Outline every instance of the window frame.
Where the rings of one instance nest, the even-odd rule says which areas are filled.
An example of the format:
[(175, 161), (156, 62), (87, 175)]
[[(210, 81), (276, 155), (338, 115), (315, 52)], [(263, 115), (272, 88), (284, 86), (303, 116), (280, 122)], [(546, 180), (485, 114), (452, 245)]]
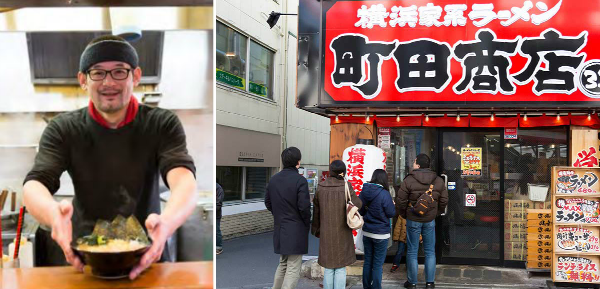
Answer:
[[(220, 167), (241, 167), (240, 186), (241, 190), (240, 195), (241, 195), (240, 199), (224, 201), (224, 204), (229, 204), (250, 203), (264, 201), (264, 197), (260, 198), (253, 198), (247, 199), (247, 166), (217, 166)], [(268, 181), (266, 182), (267, 186), (271, 178), (276, 172), (278, 168), (274, 167), (259, 167), (267, 169), (267, 177)]]
[[(274, 97), (275, 93), (276, 84), (275, 80), (276, 70), (276, 57), (277, 51), (266, 45), (257, 39), (243, 32), (228, 24), (224, 21), (218, 18), (216, 20), (218, 26), (219, 23), (227, 28), (231, 29), (235, 32), (247, 38), (246, 39), (246, 45), (247, 49), (246, 53), (245, 72), (244, 80), (246, 84), (244, 89), (239, 88), (217, 80), (216, 79), (216, 84), (225, 86), (230, 89), (237, 91), (243, 92), (247, 95), (258, 99), (267, 101), (272, 102), (276, 102)], [(269, 97), (268, 94), (264, 96), (254, 93), (249, 90), (250, 84), (249, 86), (250, 71), (251, 43), (252, 41), (263, 48), (273, 53), (272, 58), (273, 64), (271, 76), (272, 76), (272, 88), (268, 88), (272, 93), (272, 97)], [(216, 61), (215, 63), (215, 70), (216, 68)]]

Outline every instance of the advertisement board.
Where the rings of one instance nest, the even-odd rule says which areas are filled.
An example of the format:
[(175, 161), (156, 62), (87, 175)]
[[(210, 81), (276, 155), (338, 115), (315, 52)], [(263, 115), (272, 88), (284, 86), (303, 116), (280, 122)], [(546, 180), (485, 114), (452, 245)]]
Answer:
[(302, 108), (369, 107), (493, 107), (497, 108), (524, 107), (587, 107), (600, 105), (600, 27), (593, 20), (600, 11), (600, 5), (583, 5), (578, 1), (552, 0), (536, 2), (520, 0), (493, 0), (473, 2), (464, 0), (368, 1), (317, 1), (301, 0), (299, 14), (298, 106)]

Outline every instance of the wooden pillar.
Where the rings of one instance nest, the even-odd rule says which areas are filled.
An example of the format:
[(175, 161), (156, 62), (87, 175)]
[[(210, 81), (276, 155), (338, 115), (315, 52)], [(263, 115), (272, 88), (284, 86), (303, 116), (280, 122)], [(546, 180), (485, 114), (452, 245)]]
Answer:
[(594, 167), (598, 167), (598, 162), (593, 162), (593, 158), (600, 159), (600, 154), (599, 149), (600, 142), (598, 138), (598, 134), (599, 130), (578, 126), (571, 126), (570, 129), (569, 164), (572, 166), (576, 166), (577, 161), (579, 160), (579, 164), (586, 164), (595, 163)]
[(343, 151), (348, 147), (355, 145), (358, 139), (373, 139), (374, 145), (376, 142), (376, 133), (374, 124), (361, 124), (346, 123), (342, 124), (337, 124), (331, 125), (330, 140), (330, 152), (329, 163), (335, 160), (342, 160)]

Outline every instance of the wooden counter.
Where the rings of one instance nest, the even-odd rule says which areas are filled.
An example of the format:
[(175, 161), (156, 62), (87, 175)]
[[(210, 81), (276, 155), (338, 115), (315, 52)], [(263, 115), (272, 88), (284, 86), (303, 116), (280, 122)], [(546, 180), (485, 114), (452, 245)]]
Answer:
[(0, 288), (5, 289), (59, 289), (97, 289), (120, 288), (159, 288), (163, 289), (172, 288), (213, 288), (213, 261), (199, 262), (160, 263), (154, 264), (136, 279), (132, 281), (128, 279), (110, 280), (99, 279), (91, 275), (89, 266), (86, 266), (84, 273), (77, 272), (73, 267), (46, 267), (15, 269), (4, 269), (0, 270)]

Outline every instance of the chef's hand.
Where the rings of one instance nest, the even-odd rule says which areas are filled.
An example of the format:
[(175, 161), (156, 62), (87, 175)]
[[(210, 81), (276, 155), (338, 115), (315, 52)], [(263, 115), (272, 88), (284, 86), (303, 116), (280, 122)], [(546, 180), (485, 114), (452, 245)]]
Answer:
[(169, 225), (162, 220), (160, 215), (154, 214), (150, 214), (146, 220), (145, 224), (148, 231), (149, 236), (152, 241), (152, 245), (142, 257), (139, 264), (135, 266), (129, 274), (129, 278), (132, 280), (136, 278), (143, 271), (149, 267), (152, 263), (157, 262), (160, 258), (164, 249), (164, 247), (170, 231)]
[(72, 226), (71, 219), (73, 212), (73, 206), (68, 200), (62, 200), (58, 205), (57, 211), (51, 225), (51, 236), (61, 248), (65, 256), (67, 262), (75, 267), (78, 271), (83, 272), (84, 264), (74, 253), (70, 246), (72, 239)]

